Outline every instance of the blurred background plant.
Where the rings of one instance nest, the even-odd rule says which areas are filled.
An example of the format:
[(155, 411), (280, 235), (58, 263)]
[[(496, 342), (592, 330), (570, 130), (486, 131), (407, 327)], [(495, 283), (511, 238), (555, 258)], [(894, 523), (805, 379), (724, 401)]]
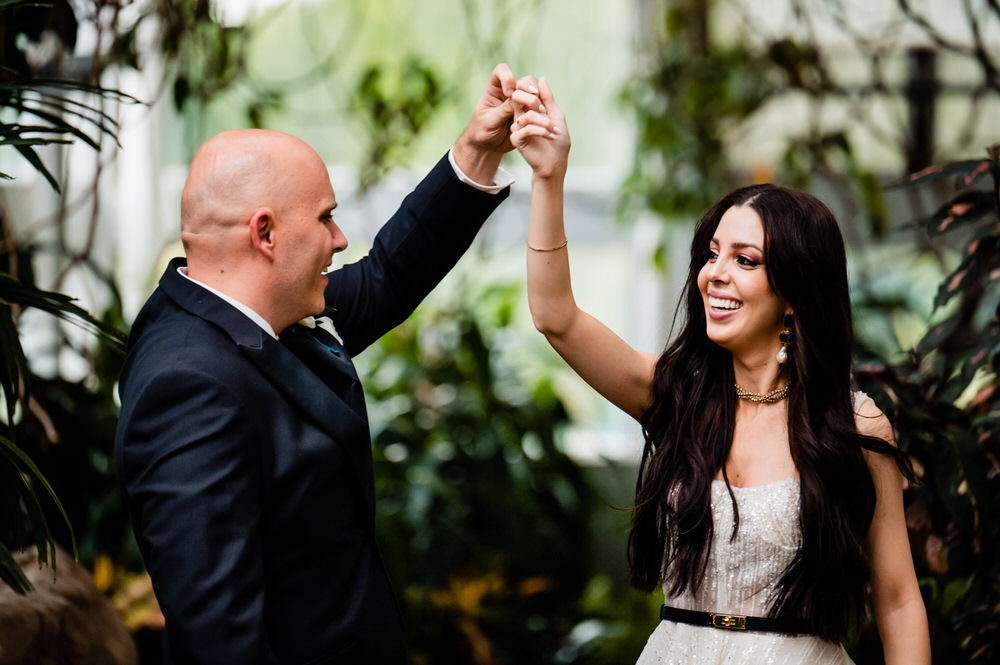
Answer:
[[(995, 662), (1000, 656), (1000, 542), (1000, 392), (997, 379), (1000, 362), (1000, 145), (993, 145), (985, 159), (964, 160), (922, 170), (895, 185), (902, 188), (920, 188), (942, 183), (954, 192), (935, 212), (913, 223), (931, 239), (946, 234), (963, 248), (961, 260), (940, 284), (934, 303), (940, 316), (903, 361), (890, 365), (876, 359), (858, 368), (859, 383), (885, 407), (897, 426), (900, 446), (915, 460), (920, 482), (910, 493), (906, 517), (932, 629), (935, 662)], [(878, 647), (874, 633), (862, 634), (859, 647), (873, 651)]]
[[(60, 184), (70, 180), (69, 160), (60, 148), (78, 142), (94, 150), (96, 184), (111, 142), (117, 148), (120, 104), (138, 104), (136, 97), (101, 85), (103, 71), (118, 60), (140, 65), (134, 51), (135, 29), (148, 15), (135, 19), (132, 31), (120, 31), (121, 13), (129, 3), (75, 4), (62, 0), (44, 3), (2, 0), (0, 12), (0, 149), (16, 151), (59, 195), (57, 210), (41, 224), (9, 203), (1, 206), (0, 301), (0, 383), (4, 396), (0, 464), (0, 580), (21, 594), (32, 589), (10, 552), (35, 544), (39, 563), (55, 567), (57, 543), (80, 558), (94, 573), (98, 589), (110, 597), (132, 631), (163, 624), (138, 557), (112, 469), (112, 445), (118, 413), (114, 393), (124, 349), (126, 325), (115, 277), (95, 247), (100, 242), (97, 187), (91, 183), (90, 197), (64, 191)], [(36, 376), (22, 347), (21, 314), (29, 307), (69, 321), (76, 329), (56, 328), (57, 336), (48, 352), (58, 357), (66, 351), (85, 361), (88, 373), (83, 381), (68, 380), (57, 372), (49, 376)], [(97, 319), (58, 289), (79, 271), (98, 282), (104, 314)], [(207, 3), (163, 3), (159, 11), (186, 9), (175, 15), (179, 23), (210, 24)], [(82, 22), (98, 28), (98, 49), (84, 61), (73, 57)], [(167, 48), (187, 43), (164, 34), (164, 51), (179, 64), (172, 80), (185, 80), (183, 56)], [(54, 291), (39, 288), (35, 270), (39, 258), (48, 260)], [(201, 90), (217, 89), (222, 72), (207, 68)], [(91, 203), (91, 216), (75, 229), (73, 215), (85, 203)], [(80, 328), (98, 333), (98, 337), (74, 335)], [(183, 105), (185, 96), (175, 90), (175, 103)], [(11, 181), (15, 177), (0, 170), (0, 178)], [(234, 68), (223, 60), (222, 70)]]
[[(0, 172), (18, 176), (15, 186), (35, 173), (62, 192), (50, 211), (44, 198), (5, 186), (0, 218), (5, 242), (1, 269), (40, 302), (68, 312), (69, 302), (56, 294), (41, 302), (39, 288), (74, 294), (109, 330), (124, 328), (159, 272), (154, 260), (175, 242), (177, 184), (194, 149), (213, 132), (234, 125), (286, 128), (338, 158), (334, 179), (345, 217), (353, 206), (365, 219), (349, 231), (355, 257), (398, 198), (398, 168), (439, 158), (462, 124), (494, 62), (507, 60), (517, 72), (547, 73), (574, 130), (573, 176), (585, 175), (567, 186), (579, 300), (622, 283), (611, 268), (621, 237), (636, 234), (628, 265), (653, 262), (658, 290), (625, 297), (619, 291), (604, 297), (642, 310), (668, 311), (674, 301), (692, 221), (733, 186), (768, 179), (809, 189), (835, 207), (849, 245), (860, 363), (858, 381), (896, 419), (901, 444), (921, 468), (922, 484), (907, 494), (911, 540), (930, 616), (937, 663), (991, 663), (999, 657), (1000, 560), (997, 550), (997, 155), (980, 156), (982, 144), (996, 142), (1000, 11), (995, 2), (970, 0), (947, 7), (913, 0), (784, 0), (764, 9), (749, 0), (633, 0), (626, 12), (629, 40), (609, 41), (608, 3), (569, 0), (410, 3), (0, 0)], [(517, 190), (470, 259), (477, 279), (450, 281), (413, 318), (361, 356), (375, 446), (383, 553), (403, 602), (417, 663), (612, 663), (633, 661), (657, 621), (657, 595), (640, 596), (624, 587), (625, 530), (640, 438), (637, 426), (609, 421), (589, 393), (568, 379), (525, 315), (520, 275), (526, 193)], [(21, 397), (7, 434), (53, 486), (75, 531), (81, 559), (136, 633), (147, 664), (157, 662), (158, 616), (118, 496), (110, 457), (117, 407), (113, 395), (120, 359), (112, 346), (64, 325), (39, 325), (9, 292), (0, 292), (13, 316), (0, 316), (6, 399)], [(37, 539), (38, 530), (16, 531), (36, 499), (56, 541), (71, 548), (72, 537), (59, 509), (19, 456), (17, 474), (0, 478), (0, 543), (12, 547)], [(863, 624), (847, 645), (860, 665), (881, 662), (876, 632)], [(586, 452), (578, 443), (620, 428), (625, 453), (613, 458)], [(124, 204), (135, 170), (154, 172), (156, 188), (139, 191), (145, 208)], [(640, 318), (651, 352), (664, 345), (656, 313)], [(599, 233), (586, 222), (596, 210), (601, 223), (613, 212), (629, 226)], [(160, 124), (148, 133), (168, 137), (162, 143), (128, 132), (137, 124)], [(619, 123), (608, 122), (617, 89)], [(85, 160), (65, 140), (90, 147)], [(30, 169), (14, 172), (15, 150)], [(28, 362), (18, 361), (20, 328)]]
[[(524, 345), (514, 324), (521, 284), (483, 287), (461, 286), (436, 308), (424, 308), (360, 358), (371, 406), (379, 512), (379, 536), (390, 572), (405, 602), (413, 655), (416, 663), (613, 662), (589, 657), (600, 649), (619, 657), (618, 643), (631, 640), (625, 654), (640, 648), (631, 632), (628, 604), (614, 605), (606, 577), (595, 576), (595, 479), (566, 453), (562, 439), (569, 417), (548, 373), (531, 368), (531, 357), (542, 360), (541, 346)], [(516, 345), (523, 355), (519, 368), (512, 364), (509, 350)]]
[[(66, 295), (37, 288), (33, 280), (30, 248), (16, 243), (7, 211), (0, 207), (0, 236), (5, 240), (0, 265), (0, 384), (4, 396), (0, 445), (0, 580), (22, 594), (32, 587), (11, 554), (11, 548), (20, 549), (31, 543), (37, 547), (38, 563), (55, 566), (55, 541), (41, 501), (50, 500), (59, 523), (67, 531), (61, 541), (73, 553), (77, 552), (70, 519), (45, 476), (32, 459), (36, 441), (57, 444), (60, 432), (47, 410), (45, 393), (31, 375), (16, 325), (24, 308), (32, 307), (103, 334), (121, 352), (125, 336), (115, 327), (95, 319)], [(81, 141), (96, 149), (103, 136), (114, 138), (117, 126), (113, 118), (102, 112), (101, 104), (104, 99), (128, 99), (126, 95), (91, 84), (62, 79), (42, 60), (29, 61), (28, 43), (39, 43), (45, 35), (57, 44), (71, 47), (76, 40), (77, 22), (69, 6), (61, 2), (42, 9), (35, 3), (7, 0), (0, 5), (3, 24), (0, 57), (0, 147), (8, 146), (19, 152), (58, 193), (58, 179), (37, 153), (40, 146)], [(17, 425), (25, 420), (38, 427), (35, 432), (26, 432)], [(11, 179), (10, 175), (0, 172), (0, 179)], [(26, 412), (35, 418), (23, 418)]]

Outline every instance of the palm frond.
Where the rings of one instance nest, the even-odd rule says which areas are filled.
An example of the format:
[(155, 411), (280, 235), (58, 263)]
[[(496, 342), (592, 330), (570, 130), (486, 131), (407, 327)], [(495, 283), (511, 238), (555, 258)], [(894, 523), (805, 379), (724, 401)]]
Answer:
[(15, 419), (15, 412), (18, 402), (27, 398), (28, 387), (25, 378), (28, 373), (27, 362), (19, 339), (18, 332), (9, 307), (1, 307), (0, 312), (0, 349), (5, 350), (0, 356), (0, 387), (4, 394), (4, 405), (8, 423), (13, 423)]
[(38, 154), (28, 145), (17, 145), (15, 147), (18, 151), (37, 171), (41, 173), (57, 193), (62, 193), (60, 186), (54, 176), (44, 164)]
[(15, 8), (19, 6), (26, 7), (51, 7), (53, 3), (45, 2), (40, 2), (37, 0), (0, 0), (0, 10)]
[[(3, 503), (6, 508), (12, 505), (20, 508), (19, 514), (5, 516), (7, 522), (17, 525), (16, 530), (24, 531), (20, 524), (25, 518), (38, 552), (38, 561), (40, 565), (48, 564), (55, 572), (56, 566), (56, 545), (37, 494), (29, 483), (29, 477), (39, 484), (51, 498), (69, 529), (74, 558), (78, 558), (75, 535), (66, 512), (50, 484), (32, 460), (10, 439), (0, 436), (0, 472), (9, 491), (12, 486), (15, 501)], [(32, 588), (30, 583), (16, 564), (5, 546), (0, 546), (0, 577), (18, 593), (24, 593)]]
[(14, 559), (8, 548), (0, 541), (0, 580), (10, 586), (12, 590), (19, 594), (25, 594), (33, 588), (23, 571)]
[(111, 128), (95, 122), (78, 112), (68, 111), (60, 107), (56, 107), (52, 110), (30, 106), (20, 101), (11, 102), (8, 107), (16, 110), (20, 113), (32, 115), (51, 124), (52, 130), (61, 134), (70, 134), (83, 141), (96, 150), (100, 148), (98, 142), (82, 129), (68, 122), (61, 117), (60, 111), (69, 113), (79, 117), (95, 125), (97, 129), (105, 133), (113, 133), (115, 128)]
[(108, 339), (118, 349), (123, 351), (127, 338), (125, 334), (97, 319), (86, 310), (73, 302), (74, 298), (64, 294), (48, 291), (25, 285), (8, 273), (0, 273), (0, 302), (13, 303), (42, 310), (68, 321), (79, 324), (85, 328)]
[(115, 89), (74, 81), (54, 79), (33, 78), (29, 80), (21, 79), (0, 83), (0, 91), (5, 91), (21, 92), (27, 89), (34, 90), (46, 89), (50, 88), (64, 90), (72, 90), (139, 104), (144, 104), (141, 100), (127, 93)]
[[(75, 541), (75, 536), (67, 514), (51, 485), (33, 461), (12, 441), (0, 435), (0, 452), (4, 453), (10, 463), (17, 468), (19, 463), (27, 468), (28, 474), (40, 484), (53, 501), (69, 529), (74, 558), (78, 557)], [(39, 561), (43, 563), (47, 562), (55, 566), (55, 545), (41, 509), (40, 504), (35, 493), (30, 490), (22, 475), (21, 477), (26, 496), (25, 504), (35, 532), (36, 542), (39, 548)], [(42, 537), (49, 542), (46, 547), (43, 543)], [(50, 560), (47, 555), (52, 555)], [(32, 498), (29, 502), (27, 497)]]
[[(99, 139), (101, 135), (109, 136), (118, 144), (117, 134), (119, 127), (116, 119), (104, 111), (100, 102), (81, 101), (60, 93), (75, 92), (95, 96), (99, 99), (113, 99), (120, 102), (141, 103), (137, 98), (120, 91), (77, 82), (49, 79), (11, 80), (0, 84), (0, 109), (8, 108), (20, 116), (31, 116), (42, 123), (24, 124), (18, 122), (0, 123), (0, 146), (11, 145), (47, 180), (54, 190), (62, 193), (56, 178), (43, 162), (33, 146), (70, 143), (77, 138), (96, 150), (100, 150)], [(8, 174), (0, 174), (3, 179), (12, 179)]]

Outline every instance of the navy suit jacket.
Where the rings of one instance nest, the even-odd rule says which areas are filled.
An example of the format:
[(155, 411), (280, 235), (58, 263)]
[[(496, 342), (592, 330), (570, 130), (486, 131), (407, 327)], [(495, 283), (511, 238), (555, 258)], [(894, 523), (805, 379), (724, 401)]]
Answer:
[(447, 159), (442, 159), (377, 235), (369, 256), (330, 274), (325, 297), (343, 344), (323, 331), (315, 338), (294, 325), (275, 340), (231, 305), (176, 273), (182, 259), (174, 259), (134, 323), (120, 383), (122, 406), (115, 451), (117, 472), (127, 500), (134, 532), (166, 620), (165, 661), (176, 664), (280, 664), (401, 663), (406, 661), (401, 617), (374, 538), (375, 505), (370, 436), (360, 385), (351, 358), (404, 319), (462, 255), (489, 214), (508, 194), (485, 194), (458, 181)]

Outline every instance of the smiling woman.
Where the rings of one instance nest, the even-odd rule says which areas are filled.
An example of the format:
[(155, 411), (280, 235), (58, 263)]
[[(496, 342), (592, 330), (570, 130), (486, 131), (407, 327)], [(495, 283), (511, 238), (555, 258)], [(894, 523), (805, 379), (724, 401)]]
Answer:
[(707, 323), (706, 334), (716, 344), (733, 352), (743, 348), (766, 353), (772, 350), (775, 357), (780, 347), (779, 334), (783, 327), (784, 316), (793, 313), (786, 300), (772, 291), (763, 262), (764, 233), (762, 219), (752, 207), (743, 205), (730, 207), (723, 216), (710, 243), (707, 258), (698, 275), (698, 288), (704, 299)]
[(683, 300), (686, 316), (681, 332), (659, 357), (636, 351), (596, 319), (579, 310), (572, 295), (561, 195), (570, 143), (563, 115), (544, 80), (525, 83), (524, 93), (537, 94), (542, 106), (521, 95), (512, 140), (533, 169), (527, 265), (529, 303), (536, 326), (582, 379), (642, 424), (645, 439), (629, 541), (630, 580), (639, 590), (651, 591), (662, 583), (665, 599), (660, 622), (638, 660), (645, 665), (692, 663), (746, 665), (753, 663), (847, 665), (852, 661), (840, 645), (853, 617), (864, 615), (869, 584), (888, 665), (929, 663), (927, 622), (910, 555), (902, 503), (903, 478), (913, 480), (912, 466), (893, 444), (892, 426), (868, 397), (851, 391), (852, 324), (843, 240), (830, 209), (809, 194), (770, 184), (736, 189), (710, 209), (695, 228)]

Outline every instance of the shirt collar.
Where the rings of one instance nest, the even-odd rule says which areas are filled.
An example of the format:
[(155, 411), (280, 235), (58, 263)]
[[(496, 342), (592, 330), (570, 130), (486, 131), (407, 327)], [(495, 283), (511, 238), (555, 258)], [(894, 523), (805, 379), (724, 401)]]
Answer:
[(227, 302), (256, 324), (273, 338), (278, 340), (278, 336), (274, 331), (271, 325), (259, 314), (249, 307), (228, 295), (213, 288), (187, 275), (187, 266), (179, 266), (176, 271), (186, 279), (212, 293)]

